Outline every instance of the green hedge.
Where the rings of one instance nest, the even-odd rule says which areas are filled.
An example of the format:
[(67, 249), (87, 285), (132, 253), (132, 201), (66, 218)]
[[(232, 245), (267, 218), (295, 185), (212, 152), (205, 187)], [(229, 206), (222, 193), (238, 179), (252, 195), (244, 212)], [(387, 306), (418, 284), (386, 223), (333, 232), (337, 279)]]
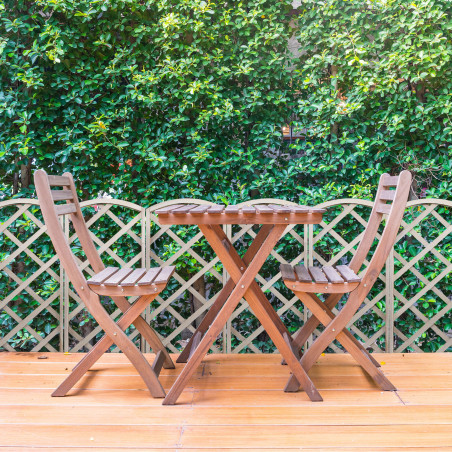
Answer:
[[(291, 15), (291, 1), (256, 0), (213, 2), (193, 0), (107, 0), (0, 0), (0, 124), (1, 187), (5, 196), (25, 194), (33, 168), (43, 167), (57, 173), (70, 169), (82, 183), (84, 199), (109, 191), (114, 184), (116, 197), (143, 201), (146, 205), (162, 200), (186, 196), (231, 202), (257, 195), (312, 201), (316, 194), (322, 199), (348, 194), (366, 196), (366, 183), (375, 183), (380, 172), (410, 168), (416, 175), (415, 193), (451, 198), (451, 133), (452, 55), (451, 31), (452, 3), (447, 0), (424, 0), (417, 3), (400, 0), (371, 1), (307, 0)], [(282, 142), (281, 127), (291, 121), (307, 138), (289, 146)], [(298, 57), (287, 51), (290, 36), (298, 38), (302, 51)]]

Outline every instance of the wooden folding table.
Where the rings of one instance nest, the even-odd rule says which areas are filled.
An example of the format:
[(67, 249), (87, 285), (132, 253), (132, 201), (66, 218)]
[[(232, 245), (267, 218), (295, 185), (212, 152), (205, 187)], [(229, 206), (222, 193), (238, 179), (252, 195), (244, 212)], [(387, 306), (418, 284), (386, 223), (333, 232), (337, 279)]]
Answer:
[[(246, 299), (250, 307), (276, 346), (300, 384), (312, 401), (322, 401), (321, 396), (300, 363), (297, 349), (292, 347), (292, 339), (288, 331), (255, 280), (256, 276), (276, 244), (290, 224), (317, 224), (321, 222), (324, 210), (305, 206), (281, 206), (270, 204), (261, 204), (253, 206), (219, 206), (174, 205), (157, 210), (160, 224), (173, 225), (198, 225), (231, 277), (204, 318), (178, 361), (187, 363), (163, 401), (165, 405), (175, 404), (182, 391), (239, 303), (242, 297)], [(250, 224), (263, 225), (244, 256), (240, 257), (221, 227), (226, 224)]]

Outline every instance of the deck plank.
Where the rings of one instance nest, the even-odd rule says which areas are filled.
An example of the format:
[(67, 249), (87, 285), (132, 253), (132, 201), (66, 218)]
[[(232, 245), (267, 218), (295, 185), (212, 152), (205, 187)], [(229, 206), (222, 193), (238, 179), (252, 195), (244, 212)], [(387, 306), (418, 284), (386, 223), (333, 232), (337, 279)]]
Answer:
[[(134, 369), (123, 354), (106, 354), (66, 397), (52, 398), (50, 394), (84, 354), (34, 353), (0, 353), (0, 406), (1, 450), (25, 451), (38, 446), (40, 451), (91, 450), (118, 452), (127, 448), (146, 450), (175, 451), (192, 450), (233, 452), (245, 449), (249, 452), (260, 450), (310, 451), (330, 449), (343, 451), (372, 450), (387, 451), (452, 450), (452, 354), (373, 354), (382, 365), (382, 370), (398, 388), (397, 393), (381, 391), (349, 355), (323, 355), (309, 373), (323, 395), (324, 403), (311, 403), (304, 392), (284, 393), (282, 389), (289, 374), (288, 366), (280, 366), (280, 355), (210, 355), (206, 357), (175, 406), (161, 406), (161, 400), (152, 398)], [(178, 364), (176, 369), (162, 369), (162, 384), (167, 390), (184, 366)], [(155, 356), (149, 353), (147, 357), (151, 363)]]

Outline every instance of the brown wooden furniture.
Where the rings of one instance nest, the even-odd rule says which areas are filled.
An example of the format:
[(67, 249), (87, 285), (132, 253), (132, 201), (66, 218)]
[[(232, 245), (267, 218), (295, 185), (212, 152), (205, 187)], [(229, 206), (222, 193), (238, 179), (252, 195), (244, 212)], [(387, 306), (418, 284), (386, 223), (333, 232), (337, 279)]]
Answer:
[[(379, 365), (346, 328), (346, 326), (361, 305), (377, 279), (393, 245), (400, 227), (411, 184), (411, 173), (405, 170), (398, 176), (382, 175), (380, 181), (373, 209), (366, 229), (356, 252), (349, 265), (340, 265), (334, 267), (311, 267), (282, 265), (281, 270), (284, 282), (300, 299), (313, 314), (294, 338), (293, 345), (298, 351), (321, 322), (326, 327), (302, 357), (300, 363), (307, 373), (321, 354), (336, 338), (383, 390), (395, 390), (395, 388), (379, 369)], [(382, 236), (366, 270), (362, 277), (357, 275), (375, 239), (384, 214), (388, 215)], [(297, 391), (300, 385), (296, 375), (292, 375), (286, 387), (286, 391)], [(345, 293), (349, 293), (347, 302), (336, 317), (332, 311)], [(330, 294), (323, 303), (317, 296), (317, 293)]]
[[(219, 295), (194, 334), (178, 361), (187, 363), (164, 400), (163, 404), (170, 405), (175, 403), (210, 347), (237, 306), (243, 296), (248, 302), (250, 307), (269, 335), (312, 401), (323, 400), (299, 362), (299, 356), (293, 351), (291, 336), (255, 280), (256, 275), (289, 224), (317, 224), (321, 222), (324, 210), (302, 206), (291, 207), (263, 204), (239, 208), (235, 206), (211, 206), (175, 205), (156, 210), (161, 224), (197, 224), (230, 275), (230, 279)], [(221, 227), (224, 224), (258, 224), (263, 225), (242, 260)]]
[[(61, 263), (69, 276), (71, 282), (87, 308), (106, 334), (75, 367), (63, 383), (53, 392), (52, 396), (64, 396), (114, 343), (121, 349), (137, 370), (154, 397), (165, 397), (165, 392), (158, 378), (162, 366), (169, 368), (175, 367), (169, 355), (155, 331), (146, 322), (140, 315), (148, 305), (165, 287), (174, 270), (174, 267), (143, 269), (116, 268), (112, 267), (105, 268), (90, 236), (80, 208), (73, 179), (70, 173), (66, 173), (62, 176), (51, 176), (42, 170), (37, 170), (34, 176), (36, 189), (47, 230)], [(70, 213), (72, 222), (81, 245), (95, 274), (91, 279), (87, 280), (79, 268), (61, 227), (58, 216)], [(157, 354), (152, 367), (124, 332), (133, 323)], [(117, 323), (112, 320), (101, 304), (100, 295), (111, 297), (124, 314)], [(127, 301), (128, 295), (140, 297), (132, 304)], [(62, 190), (52, 190), (52, 187), (62, 187)], [(57, 206), (57, 201), (67, 201)]]

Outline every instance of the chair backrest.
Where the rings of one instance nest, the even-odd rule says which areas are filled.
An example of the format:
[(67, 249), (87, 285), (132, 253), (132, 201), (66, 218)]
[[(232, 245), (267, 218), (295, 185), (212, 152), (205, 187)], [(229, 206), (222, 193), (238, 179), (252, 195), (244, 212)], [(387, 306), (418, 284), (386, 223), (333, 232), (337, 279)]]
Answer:
[(388, 174), (383, 174), (380, 179), (374, 204), (367, 226), (362, 239), (354, 256), (349, 265), (352, 270), (358, 273), (364, 261), (368, 254), (375, 239), (384, 214), (388, 215), (383, 233), (372, 258), (367, 268), (365, 277), (372, 285), (380, 273), (393, 246), (402, 220), (410, 189), (412, 177), (410, 172), (405, 170), (400, 173), (399, 176), (391, 176)]
[[(61, 176), (48, 175), (44, 170), (37, 170), (34, 174), (34, 180), (37, 194), (47, 230), (61, 263), (66, 271), (74, 287), (82, 298), (88, 289), (86, 279), (79, 268), (59, 221), (59, 216), (70, 214), (73, 225), (81, 245), (93, 270), (97, 273), (105, 268), (91, 238), (81, 211), (72, 175), (66, 172)], [(62, 187), (62, 190), (52, 190), (53, 187)], [(55, 204), (59, 201), (67, 201), (62, 204)]]

